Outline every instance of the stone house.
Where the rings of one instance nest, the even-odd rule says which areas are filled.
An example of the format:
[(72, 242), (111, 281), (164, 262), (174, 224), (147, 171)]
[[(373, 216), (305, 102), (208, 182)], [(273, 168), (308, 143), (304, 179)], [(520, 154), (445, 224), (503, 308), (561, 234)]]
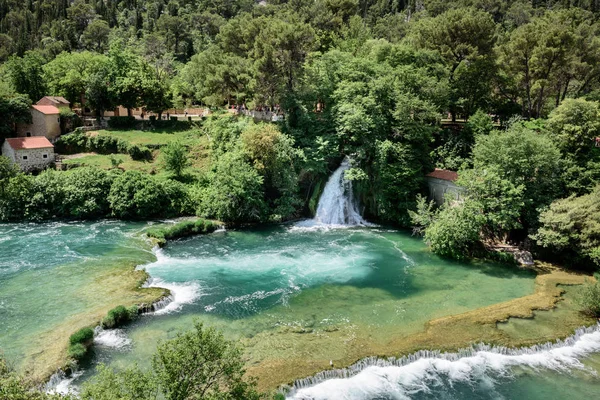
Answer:
[(31, 107), (32, 120), (32, 124), (19, 124), (17, 128), (17, 137), (32, 137), (43, 136), (53, 141), (59, 137), (61, 133), (60, 120), (60, 112), (59, 108), (53, 105), (38, 105), (36, 104)]
[(36, 105), (45, 106), (45, 105), (50, 106), (54, 106), (60, 108), (70, 108), (70, 102), (63, 97), (57, 96), (45, 96), (37, 102)]
[(40, 137), (10, 138), (6, 139), (2, 147), (2, 155), (7, 157), (14, 163), (20, 166), (23, 171), (42, 170), (55, 161), (54, 151), (54, 147), (46, 137)]
[(439, 206), (443, 204), (448, 194), (457, 199), (455, 200), (460, 200), (460, 195), (463, 189), (454, 183), (458, 178), (458, 173), (454, 171), (436, 168), (434, 171), (426, 175), (426, 178), (429, 189), (429, 198), (435, 202), (435, 204)]

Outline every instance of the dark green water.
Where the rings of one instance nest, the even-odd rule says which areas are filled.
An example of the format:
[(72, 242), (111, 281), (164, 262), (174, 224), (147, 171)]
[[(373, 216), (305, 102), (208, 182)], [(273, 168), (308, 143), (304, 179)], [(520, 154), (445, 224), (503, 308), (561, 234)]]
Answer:
[[(227, 337), (241, 340), (246, 349), (247, 364), (257, 372), (276, 364), (284, 377), (306, 364), (346, 360), (384, 352), (389, 341), (421, 332), (426, 322), (434, 318), (455, 314), (530, 294), (534, 287), (534, 275), (526, 271), (489, 264), (466, 265), (442, 260), (431, 254), (422, 242), (402, 232), (373, 228), (322, 230), (300, 229), (288, 226), (252, 231), (230, 231), (173, 242), (154, 257), (138, 236), (143, 225), (117, 222), (90, 224), (0, 225), (0, 346), (7, 356), (17, 359), (43, 341), (31, 340), (101, 301), (105, 294), (96, 279), (115, 261), (137, 259), (153, 277), (153, 285), (168, 287), (174, 293), (174, 301), (156, 314), (144, 316), (123, 330), (104, 332), (97, 338), (96, 357), (83, 375), (72, 383), (76, 385), (93, 375), (96, 362), (105, 362), (117, 367), (137, 363), (147, 365), (158, 340), (168, 338), (191, 327), (194, 320), (198, 319), (223, 331)], [(453, 375), (458, 369), (450, 368), (448, 373), (418, 375), (414, 369), (396, 371), (392, 369), (357, 375), (357, 380), (334, 380), (294, 394), (295, 398), (367, 399), (418, 398), (488, 399), (503, 398), (554, 398), (568, 392), (573, 399), (585, 399), (600, 386), (592, 374), (578, 370), (570, 360), (569, 366), (558, 372), (550, 365), (539, 364), (536, 371), (526, 364), (506, 365), (496, 370), (477, 362), (470, 363), (473, 372), (463, 373), (464, 381)], [(381, 376), (392, 377), (382, 382)], [(413, 382), (408, 378), (421, 377)]]

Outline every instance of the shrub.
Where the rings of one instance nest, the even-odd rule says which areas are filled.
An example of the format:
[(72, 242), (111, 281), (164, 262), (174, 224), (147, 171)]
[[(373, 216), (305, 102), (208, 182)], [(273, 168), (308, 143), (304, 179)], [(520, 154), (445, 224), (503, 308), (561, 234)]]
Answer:
[(86, 150), (87, 146), (87, 141), (88, 139), (85, 132), (81, 129), (76, 129), (75, 131), (69, 134), (63, 135), (54, 143), (56, 152), (63, 154), (72, 154), (82, 152)]
[(89, 218), (105, 216), (109, 213), (109, 205), (106, 194), (109, 192), (114, 176), (113, 174), (98, 168), (85, 167), (80, 168), (64, 173), (64, 201), (63, 208), (66, 215), (77, 218)]
[(71, 345), (81, 344), (85, 345), (90, 343), (93, 339), (94, 333), (92, 329), (88, 327), (79, 330), (70, 336), (69, 341)]
[(593, 269), (597, 268), (600, 264), (600, 184), (589, 194), (578, 197), (571, 197), (554, 201), (547, 210), (541, 213), (539, 220), (540, 228), (532, 237), (538, 245), (555, 258), (557, 257), (567, 264)]
[(131, 321), (137, 317), (137, 307), (135, 306), (129, 308), (129, 309), (121, 305), (112, 309), (108, 312), (106, 317), (102, 321), (102, 327), (106, 329), (116, 328), (121, 326)]
[(116, 117), (112, 117), (108, 119), (108, 125), (110, 128), (117, 129), (129, 129), (134, 128), (136, 124), (136, 120), (134, 117), (130, 116), (120, 116)]
[(453, 258), (459, 260), (468, 258), (474, 255), (475, 251), (480, 243), (480, 233), (484, 222), (480, 207), (478, 203), (466, 199), (463, 203), (455, 205), (445, 205), (434, 220), (426, 230), (425, 237), (429, 243), (433, 252), (443, 257)]
[(167, 200), (162, 185), (149, 175), (138, 171), (127, 171), (118, 176), (113, 183), (109, 192), (108, 199), (113, 215), (119, 218), (130, 219), (141, 219), (165, 214), (163, 208)]
[(152, 153), (149, 148), (148, 148), (144, 146), (134, 145), (132, 144), (127, 147), (127, 153), (131, 156), (133, 160), (139, 160), (137, 161), (146, 160), (151, 160), (152, 158)]
[(588, 282), (581, 286), (577, 294), (576, 301), (581, 308), (581, 311), (587, 315), (594, 317), (600, 317), (600, 281), (597, 280), (596, 282)]
[(119, 144), (120, 140), (114, 136), (108, 135), (98, 135), (88, 138), (87, 146), (87, 150), (96, 152), (102, 154), (111, 154), (119, 152)]
[(188, 151), (186, 147), (180, 141), (175, 141), (170, 143), (162, 149), (162, 156), (164, 165), (166, 170), (172, 172), (176, 177), (180, 177), (185, 169), (191, 164), (188, 157)]
[(202, 234), (214, 232), (220, 226), (212, 221), (201, 219), (194, 221), (184, 221), (168, 226), (163, 226), (150, 229), (146, 232), (147, 236), (159, 239), (160, 244), (165, 244), (167, 239), (168, 240), (199, 234)]
[(88, 348), (82, 344), (78, 343), (77, 344), (71, 345), (69, 346), (68, 351), (68, 356), (76, 360), (80, 360), (84, 358), (87, 353)]
[(209, 176), (209, 185), (202, 190), (201, 197), (200, 215), (206, 217), (212, 217), (222, 221), (236, 223), (260, 221), (266, 217), (267, 206), (264, 200), (263, 189), (263, 179), (253, 167), (244, 161), (240, 154), (234, 151), (230, 151), (219, 157), (214, 170)]

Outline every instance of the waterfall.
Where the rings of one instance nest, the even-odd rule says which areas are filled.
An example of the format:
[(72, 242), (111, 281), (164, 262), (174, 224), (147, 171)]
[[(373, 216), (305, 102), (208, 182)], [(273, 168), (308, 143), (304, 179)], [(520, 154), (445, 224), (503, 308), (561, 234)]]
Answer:
[(575, 334), (563, 340), (521, 348), (510, 348), (480, 344), (451, 353), (424, 350), (399, 358), (367, 357), (346, 368), (327, 370), (310, 377), (296, 380), (291, 388), (280, 388), (284, 393), (289, 389), (286, 399), (291, 400), (354, 399), (359, 400), (377, 398), (409, 398), (418, 393), (427, 393), (434, 388), (442, 385), (444, 377), (449, 380), (451, 386), (460, 382), (473, 382), (484, 378), (493, 384), (494, 376), (511, 376), (510, 369), (516, 367), (523, 367), (535, 370), (546, 369), (565, 373), (576, 369), (582, 370), (586, 368), (579, 360), (590, 354), (600, 351), (600, 324), (576, 330)]
[(358, 204), (353, 194), (352, 182), (345, 179), (343, 174), (351, 167), (348, 158), (345, 158), (342, 163), (330, 177), (325, 186), (319, 201), (315, 218), (315, 223), (323, 225), (366, 225), (368, 224), (361, 216), (358, 209)]

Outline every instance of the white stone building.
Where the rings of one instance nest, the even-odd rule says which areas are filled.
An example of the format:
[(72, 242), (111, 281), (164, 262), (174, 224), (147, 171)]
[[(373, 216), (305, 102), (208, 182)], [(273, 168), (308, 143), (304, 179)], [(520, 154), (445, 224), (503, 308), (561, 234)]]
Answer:
[(2, 155), (7, 157), (14, 163), (20, 166), (23, 171), (41, 170), (49, 166), (55, 160), (54, 147), (46, 137), (39, 137), (11, 138), (6, 139), (2, 147)]

